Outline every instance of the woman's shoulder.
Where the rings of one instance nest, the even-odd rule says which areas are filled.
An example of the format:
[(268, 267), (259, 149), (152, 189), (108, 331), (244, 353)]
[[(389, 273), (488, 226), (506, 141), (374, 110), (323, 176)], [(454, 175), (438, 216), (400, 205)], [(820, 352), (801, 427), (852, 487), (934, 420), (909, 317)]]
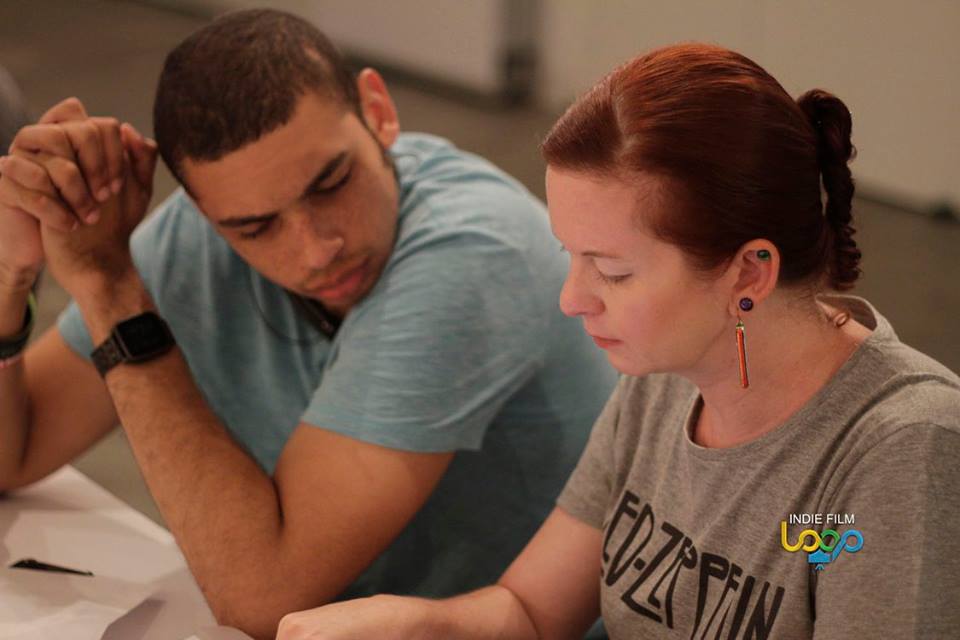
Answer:
[(834, 296), (831, 301), (837, 301), (853, 314), (853, 318), (870, 330), (852, 358), (850, 370), (844, 378), (844, 396), (851, 402), (861, 405), (862, 415), (872, 414), (876, 418), (878, 412), (893, 415), (908, 423), (929, 421), (956, 422), (960, 417), (960, 377), (939, 361), (901, 341), (889, 321), (866, 300), (855, 296)]
[(938, 424), (944, 427), (957, 428), (960, 423), (960, 376), (932, 357), (900, 341), (892, 333), (883, 339), (871, 340), (863, 344), (869, 352), (861, 363), (862, 376), (865, 382), (870, 376), (875, 381), (875, 385), (864, 385), (872, 388), (865, 404), (864, 416), (876, 422), (894, 422), (902, 425), (918, 423)]
[[(960, 376), (930, 356), (902, 342), (885, 319), (880, 315), (872, 334), (861, 346), (861, 353), (844, 386), (834, 397), (843, 407), (833, 407), (850, 416), (842, 440), (848, 464), (892, 446), (900, 448), (902, 441), (960, 443)], [(914, 454), (925, 458), (916, 460), (919, 465), (938, 455), (936, 448), (910, 447)], [(945, 446), (942, 453), (952, 450), (953, 446)]]

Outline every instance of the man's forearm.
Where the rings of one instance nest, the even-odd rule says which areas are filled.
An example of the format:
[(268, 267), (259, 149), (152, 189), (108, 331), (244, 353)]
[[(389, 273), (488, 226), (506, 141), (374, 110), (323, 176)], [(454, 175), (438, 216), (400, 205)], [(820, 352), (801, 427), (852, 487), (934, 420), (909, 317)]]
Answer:
[[(106, 382), (119, 417), (148, 486), (218, 620), (254, 633), (273, 633), (266, 628), (298, 603), (285, 604), (283, 578), (292, 568), (285, 566), (279, 499), (273, 482), (250, 456), (233, 441), (196, 386), (181, 352), (177, 349), (146, 363), (121, 365), (107, 373)], [(116, 323), (154, 307), (137, 275), (132, 272), (106, 283), (94, 284), (76, 298), (95, 345), (105, 340)]]
[(0, 286), (0, 340), (7, 339), (19, 333), (22, 327), (30, 290), (30, 286), (11, 289)]
[[(247, 619), (260, 619), (273, 609), (273, 599), (285, 593), (280, 578), (284, 568), (279, 501), (272, 481), (228, 435), (191, 380), (187, 366), (179, 351), (174, 351), (151, 363), (121, 367), (108, 375), (108, 388), (141, 470), (159, 508), (183, 552), (194, 575), (219, 620), (249, 629)], [(275, 614), (276, 618), (285, 613), (282, 606)]]
[[(0, 492), (8, 486), (22, 463), (24, 447), (26, 443), (29, 415), (29, 401), (27, 390), (24, 365), (22, 357), (15, 362), (9, 362), (7, 366), (0, 367), (0, 444)], [(0, 340), (12, 337), (21, 331), (25, 315), (29, 290), (20, 289), (13, 291), (0, 288)]]

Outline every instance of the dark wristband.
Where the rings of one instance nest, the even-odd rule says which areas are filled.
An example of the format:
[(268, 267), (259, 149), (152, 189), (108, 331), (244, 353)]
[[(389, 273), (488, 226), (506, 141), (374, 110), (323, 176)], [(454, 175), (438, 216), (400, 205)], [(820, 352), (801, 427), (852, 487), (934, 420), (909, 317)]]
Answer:
[(15, 335), (7, 339), (0, 341), (0, 361), (9, 360), (19, 355), (24, 349), (28, 341), (34, 326), (36, 311), (36, 299), (32, 290), (28, 297), (28, 302), (25, 312), (23, 325), (21, 330)]

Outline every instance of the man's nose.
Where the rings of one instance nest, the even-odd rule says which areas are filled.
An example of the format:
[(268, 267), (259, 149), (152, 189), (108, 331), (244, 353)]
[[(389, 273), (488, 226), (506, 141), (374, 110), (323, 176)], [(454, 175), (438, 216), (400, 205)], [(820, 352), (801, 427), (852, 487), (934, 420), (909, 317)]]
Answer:
[(308, 211), (305, 215), (296, 216), (299, 224), (294, 228), (301, 250), (301, 255), (306, 266), (312, 271), (319, 271), (325, 269), (338, 258), (345, 244), (345, 240), (342, 234), (335, 229), (327, 228), (316, 221), (314, 216), (309, 215)]

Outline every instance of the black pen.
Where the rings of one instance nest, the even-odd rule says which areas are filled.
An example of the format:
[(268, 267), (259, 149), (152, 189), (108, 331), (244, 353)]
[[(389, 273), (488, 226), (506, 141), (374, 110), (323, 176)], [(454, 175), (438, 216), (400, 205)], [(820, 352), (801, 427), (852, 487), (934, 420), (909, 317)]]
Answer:
[(9, 566), (11, 568), (28, 569), (64, 573), (87, 576), (93, 576), (93, 572), (73, 569), (41, 562), (31, 558), (25, 558)]

